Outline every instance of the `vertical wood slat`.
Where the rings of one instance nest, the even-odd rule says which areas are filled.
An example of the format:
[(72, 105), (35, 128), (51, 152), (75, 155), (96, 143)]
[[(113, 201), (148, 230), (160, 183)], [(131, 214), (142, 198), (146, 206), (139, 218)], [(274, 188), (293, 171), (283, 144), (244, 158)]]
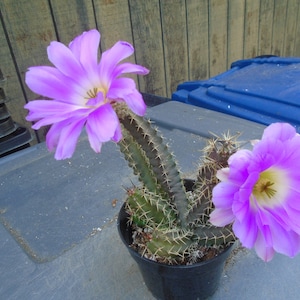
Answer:
[(300, 2), (298, 5), (297, 18), (297, 22), (295, 35), (296, 39), (295, 37), (295, 42), (293, 54), (294, 55), (296, 54), (300, 56), (300, 38), (297, 37), (300, 37)]
[(239, 59), (249, 58), (264, 54), (272, 54), (284, 56), (300, 56), (300, 0), (158, 0), (148, 1), (130, 0), (126, 1), (118, 0), (0, 0), (0, 7), (3, 23), (0, 29), (0, 40), (1, 44), (0, 55), (2, 60), (0, 67), (8, 78), (7, 93), (13, 100), (7, 104), (14, 119), (29, 127), (25, 120), (26, 111), (22, 108), (27, 99), (33, 99), (38, 97), (27, 88), (24, 82), (24, 74), (29, 66), (49, 64), (46, 49), (51, 40), (58, 40), (68, 44), (72, 39), (83, 31), (96, 27), (102, 32), (101, 51), (106, 50), (119, 40), (125, 40), (134, 44), (135, 54), (130, 61), (146, 66), (151, 70), (148, 76), (133, 78), (138, 81), (140, 91), (170, 97), (179, 83), (190, 80), (206, 79), (228, 70), (232, 62)]
[(273, 29), (272, 46), (271, 53), (279, 56), (283, 54), (284, 42), (285, 37), (286, 19), (287, 4), (288, 0), (274, 0), (274, 10)]
[(97, 25), (101, 33), (101, 50), (104, 51), (108, 49), (114, 45), (118, 40), (123, 40), (128, 42), (132, 44), (133, 40), (131, 25), (129, 6), (128, 1), (118, 0), (113, 1), (103, 0), (94, 1), (95, 16)]
[(135, 48), (136, 62), (150, 69), (150, 73), (146, 76), (138, 77), (141, 91), (147, 92), (162, 96), (166, 96), (167, 94), (165, 72), (165, 66), (162, 34), (160, 9), (159, 0), (147, 1), (133, 0), (129, 0), (131, 16), (131, 23)]
[(184, 80), (194, 80), (207, 79), (209, 76), (209, 54), (208, 39), (209, 35), (208, 28), (208, 4), (209, 0), (192, 0), (187, 2), (187, 28), (188, 50), (188, 55), (189, 77)]
[(163, 41), (165, 66), (167, 97), (171, 97), (172, 91), (175, 91), (178, 84), (188, 79), (187, 41), (186, 13), (185, 0), (173, 0), (170, 5), (170, 1), (164, 0), (160, 0), (161, 8), (162, 32), (163, 33), (162, 37)]
[(242, 58), (244, 49), (244, 32), (245, 10), (245, 0), (229, 0), (228, 3), (228, 44), (227, 51), (228, 55), (227, 62), (227, 68), (230, 68), (231, 63)]
[(209, 2), (209, 42), (210, 64), (210, 77), (214, 76), (227, 69), (227, 17), (228, 5), (227, 1), (211, 0)]
[(297, 22), (297, 14), (298, 10), (299, 2), (298, 0), (288, 0), (287, 3), (286, 25), (285, 37), (284, 42), (284, 46), (283, 55), (286, 56), (293, 56), (293, 52), (295, 44), (295, 41), (296, 37), (295, 37)]
[(54, 21), (57, 32), (57, 37), (60, 42), (67, 44), (76, 36), (82, 32), (96, 27), (94, 15), (93, 5), (91, 0), (80, 1), (74, 0), (49, 0), (49, 1), (53, 14)]
[(271, 54), (272, 42), (273, 25), (274, 5), (274, 0), (265, 0), (260, 2), (260, 7), (259, 28), (258, 53), (261, 55), (267, 55)]
[(244, 38), (244, 57), (248, 58), (257, 56), (258, 55), (258, 46), (259, 18), (260, 4), (260, 0), (246, 0), (245, 5), (245, 26), (244, 33), (245, 31)]

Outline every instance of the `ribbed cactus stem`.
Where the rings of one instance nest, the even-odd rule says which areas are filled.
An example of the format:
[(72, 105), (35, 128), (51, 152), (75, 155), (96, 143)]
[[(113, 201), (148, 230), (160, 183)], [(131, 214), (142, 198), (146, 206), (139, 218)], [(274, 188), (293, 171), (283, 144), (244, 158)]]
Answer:
[(218, 246), (225, 245), (231, 242), (235, 241), (235, 236), (233, 233), (230, 225), (223, 227), (217, 227), (212, 225), (206, 224), (204, 225), (200, 225), (194, 229), (194, 233), (198, 240), (198, 244), (206, 247), (213, 246), (217, 247)]
[(230, 225), (223, 227), (215, 227), (209, 221), (209, 215), (214, 208), (212, 201), (212, 190), (218, 182), (216, 175), (218, 169), (226, 167), (229, 156), (237, 150), (236, 138), (228, 135), (210, 140), (204, 151), (204, 155), (196, 181), (185, 180), (187, 191), (180, 175), (174, 158), (164, 141), (149, 121), (134, 114), (124, 105), (117, 102), (114, 106), (122, 127), (123, 138), (119, 143), (120, 149), (128, 163), (143, 185), (127, 190), (126, 212), (130, 215), (130, 220), (136, 229), (134, 233), (135, 246), (141, 254), (159, 261), (173, 264), (190, 262), (200, 257), (203, 248), (211, 247), (222, 248), (235, 240), (235, 236)]
[(140, 181), (143, 182), (144, 186), (150, 191), (157, 194), (162, 194), (163, 198), (166, 195), (158, 183), (156, 178), (149, 163), (149, 159), (147, 157), (145, 152), (141, 148), (139, 144), (132, 136), (129, 131), (124, 128), (122, 132), (123, 132), (123, 139), (119, 143), (120, 150), (123, 154), (129, 165), (133, 170), (136, 176), (138, 176)]
[(177, 217), (176, 213), (173, 209), (168, 202), (158, 195), (151, 192), (144, 188), (136, 188), (128, 190), (127, 205), (127, 210), (130, 216), (132, 221), (139, 226), (142, 227), (158, 228), (158, 227), (167, 229), (171, 227), (176, 223)]
[(187, 254), (191, 253), (194, 248), (197, 241), (192, 240), (193, 234), (192, 232), (173, 229), (168, 231), (162, 232), (158, 230), (154, 231), (152, 234), (151, 240), (147, 243), (147, 248), (150, 253), (163, 259), (171, 262), (175, 260), (177, 261), (182, 260), (187, 256)]
[(123, 139), (121, 150), (122, 151), (131, 145), (133, 139), (139, 147), (136, 147), (136, 150), (142, 152), (135, 157), (135, 153), (130, 152), (131, 158), (128, 154), (126, 157), (130, 165), (140, 177), (143, 183), (147, 186), (149, 186), (148, 177), (142, 174), (141, 169), (137, 163), (138, 158), (143, 157), (143, 162), (151, 171), (153, 176), (157, 181), (158, 185), (167, 196), (170, 201), (175, 207), (177, 211), (179, 220), (183, 228), (186, 227), (185, 213), (187, 208), (187, 202), (185, 189), (179, 172), (174, 158), (161, 136), (157, 134), (157, 130), (152, 127), (150, 122), (140, 117), (135, 115), (121, 105), (116, 107), (116, 111), (122, 125), (128, 134), (132, 136), (132, 139), (128, 138)]
[(191, 202), (187, 215), (187, 221), (191, 224), (205, 224), (208, 222), (209, 216), (213, 209), (212, 196), (212, 190), (219, 181), (216, 176), (217, 171), (228, 166), (228, 160), (231, 155), (237, 151), (238, 147), (238, 143), (236, 139), (238, 135), (232, 136), (228, 134), (208, 141), (208, 145), (203, 150), (204, 154), (202, 164), (199, 168), (197, 179), (195, 185), (194, 195), (195, 195), (194, 201)]

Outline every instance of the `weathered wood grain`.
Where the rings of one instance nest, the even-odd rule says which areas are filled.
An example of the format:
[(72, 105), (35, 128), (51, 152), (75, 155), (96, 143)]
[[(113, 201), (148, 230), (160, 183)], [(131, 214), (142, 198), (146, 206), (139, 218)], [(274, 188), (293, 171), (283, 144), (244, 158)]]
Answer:
[(161, 20), (161, 16), (159, 2), (158, 0), (152, 1), (129, 0), (130, 5), (132, 28), (133, 35), (136, 52), (136, 62), (150, 69), (150, 74), (139, 78), (140, 86), (141, 90), (148, 93), (153, 93), (157, 95), (166, 96), (166, 87), (165, 66), (162, 35)]
[(273, 29), (272, 46), (271, 53), (279, 56), (283, 54), (284, 42), (285, 37), (286, 19), (287, 4), (288, 0), (275, 0), (274, 3), (274, 12)]
[(297, 0), (288, 0), (287, 3), (286, 25), (285, 32), (284, 46), (283, 53), (284, 56), (293, 56), (294, 51), (295, 41), (298, 37), (295, 36), (296, 32), (297, 20), (297, 14), (299, 5), (299, 1)]
[(93, 2), (90, 0), (81, 1), (73, 0), (51, 0), (49, 1), (52, 11), (57, 35), (57, 39), (61, 42), (67, 44), (76, 36), (85, 31), (96, 27), (96, 23), (93, 6)]
[(187, 28), (188, 50), (188, 63), (189, 77), (185, 80), (194, 80), (205, 79), (209, 78), (209, 44), (208, 37), (209, 39), (208, 16), (208, 0), (190, 0), (186, 2), (187, 4)]
[(214, 76), (227, 69), (227, 23), (228, 25), (227, 19), (228, 5), (227, 1), (211, 0), (209, 3), (209, 43), (210, 65), (210, 77)]
[(245, 5), (245, 20), (244, 47), (244, 57), (247, 58), (255, 57), (255, 56), (259, 55), (258, 49), (259, 31), (259, 20), (260, 4), (260, 0), (250, 0), (246, 0)]
[(172, 92), (176, 90), (178, 84), (188, 79), (187, 38), (186, 13), (185, 0), (176, 0), (172, 1), (164, 0), (160, 0), (161, 8), (162, 34), (164, 56), (165, 66), (167, 97), (171, 96)]
[(267, 55), (271, 54), (272, 42), (273, 26), (274, 4), (274, 0), (263, 0), (265, 1), (261, 1), (260, 9), (259, 26), (259, 33), (258, 48), (258, 52), (262, 55)]
[(244, 33), (245, 11), (245, 0), (232, 0), (228, 2), (228, 46), (227, 50), (228, 54), (227, 61), (227, 68), (230, 68), (231, 63), (242, 58), (244, 49)]
[(131, 26), (130, 14), (128, 1), (118, 0), (98, 0), (94, 1), (94, 5), (96, 22), (97, 26), (101, 33), (101, 49), (105, 50), (111, 47), (119, 40), (124, 40), (133, 43), (132, 31)]
[(298, 5), (297, 20), (295, 36), (295, 42), (293, 51), (293, 55), (295, 55), (295, 54), (299, 56), (300, 56), (300, 37), (299, 39), (300, 35), (300, 2)]

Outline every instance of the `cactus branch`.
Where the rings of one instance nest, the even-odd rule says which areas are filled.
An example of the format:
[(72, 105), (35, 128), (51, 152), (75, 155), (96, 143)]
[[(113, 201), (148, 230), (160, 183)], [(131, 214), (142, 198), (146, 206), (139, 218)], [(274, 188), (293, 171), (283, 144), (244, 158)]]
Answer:
[[(185, 213), (187, 208), (187, 202), (185, 189), (174, 158), (165, 144), (162, 138), (151, 125), (150, 122), (140, 117), (133, 114), (128, 110), (126, 111), (124, 107), (118, 106), (116, 110), (122, 125), (132, 137), (140, 147), (136, 147), (139, 151), (143, 150), (144, 160), (147, 160), (147, 165), (156, 179), (163, 192), (168, 195), (168, 199), (176, 208), (181, 225), (181, 226), (186, 227)], [(137, 160), (134, 156), (131, 160), (131, 166), (139, 173), (141, 169), (135, 166), (134, 162)], [(146, 177), (139, 175), (145, 185), (149, 183), (144, 181)], [(122, 143), (126, 143), (129, 148), (128, 140), (124, 139)], [(122, 146), (124, 150), (126, 147)]]
[(203, 248), (212, 247), (217, 249), (222, 248), (235, 240), (231, 225), (220, 227), (213, 226), (209, 221), (209, 216), (214, 208), (212, 201), (212, 191), (218, 180), (216, 176), (217, 170), (227, 166), (228, 159), (237, 149), (236, 136), (226, 135), (209, 140), (208, 144), (204, 151), (202, 162), (199, 168), (198, 175), (195, 181), (185, 181), (186, 189), (182, 180), (174, 158), (156, 129), (152, 127), (150, 122), (135, 115), (119, 102), (115, 106), (123, 131), (123, 138), (119, 143), (120, 149), (128, 163), (143, 185), (129, 190), (126, 203), (126, 209), (131, 221), (137, 229), (135, 233), (136, 239), (134, 245), (142, 255), (163, 262), (172, 264), (189, 262), (197, 258)]

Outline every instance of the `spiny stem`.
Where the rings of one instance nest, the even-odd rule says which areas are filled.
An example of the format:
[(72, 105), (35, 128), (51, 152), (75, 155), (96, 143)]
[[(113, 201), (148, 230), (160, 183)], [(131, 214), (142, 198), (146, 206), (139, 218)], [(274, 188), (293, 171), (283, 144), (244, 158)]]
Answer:
[[(168, 148), (164, 143), (162, 137), (157, 134), (157, 130), (152, 127), (149, 121), (146, 121), (145, 119), (135, 115), (129, 111), (125, 111), (125, 109), (117, 107), (116, 110), (122, 125), (130, 134), (135, 142), (140, 146), (139, 151), (142, 149), (144, 154), (144, 161), (148, 161), (143, 164), (151, 169), (159, 185), (165, 194), (167, 194), (171, 202), (176, 208), (178, 212), (178, 216), (182, 227), (186, 227), (185, 213), (187, 208), (187, 202), (185, 189), (179, 172), (173, 156), (170, 152)], [(139, 174), (141, 169), (134, 165), (135, 158), (132, 160), (132, 166)], [(144, 180), (144, 175), (139, 177)], [(126, 139), (123, 142), (128, 143)]]

